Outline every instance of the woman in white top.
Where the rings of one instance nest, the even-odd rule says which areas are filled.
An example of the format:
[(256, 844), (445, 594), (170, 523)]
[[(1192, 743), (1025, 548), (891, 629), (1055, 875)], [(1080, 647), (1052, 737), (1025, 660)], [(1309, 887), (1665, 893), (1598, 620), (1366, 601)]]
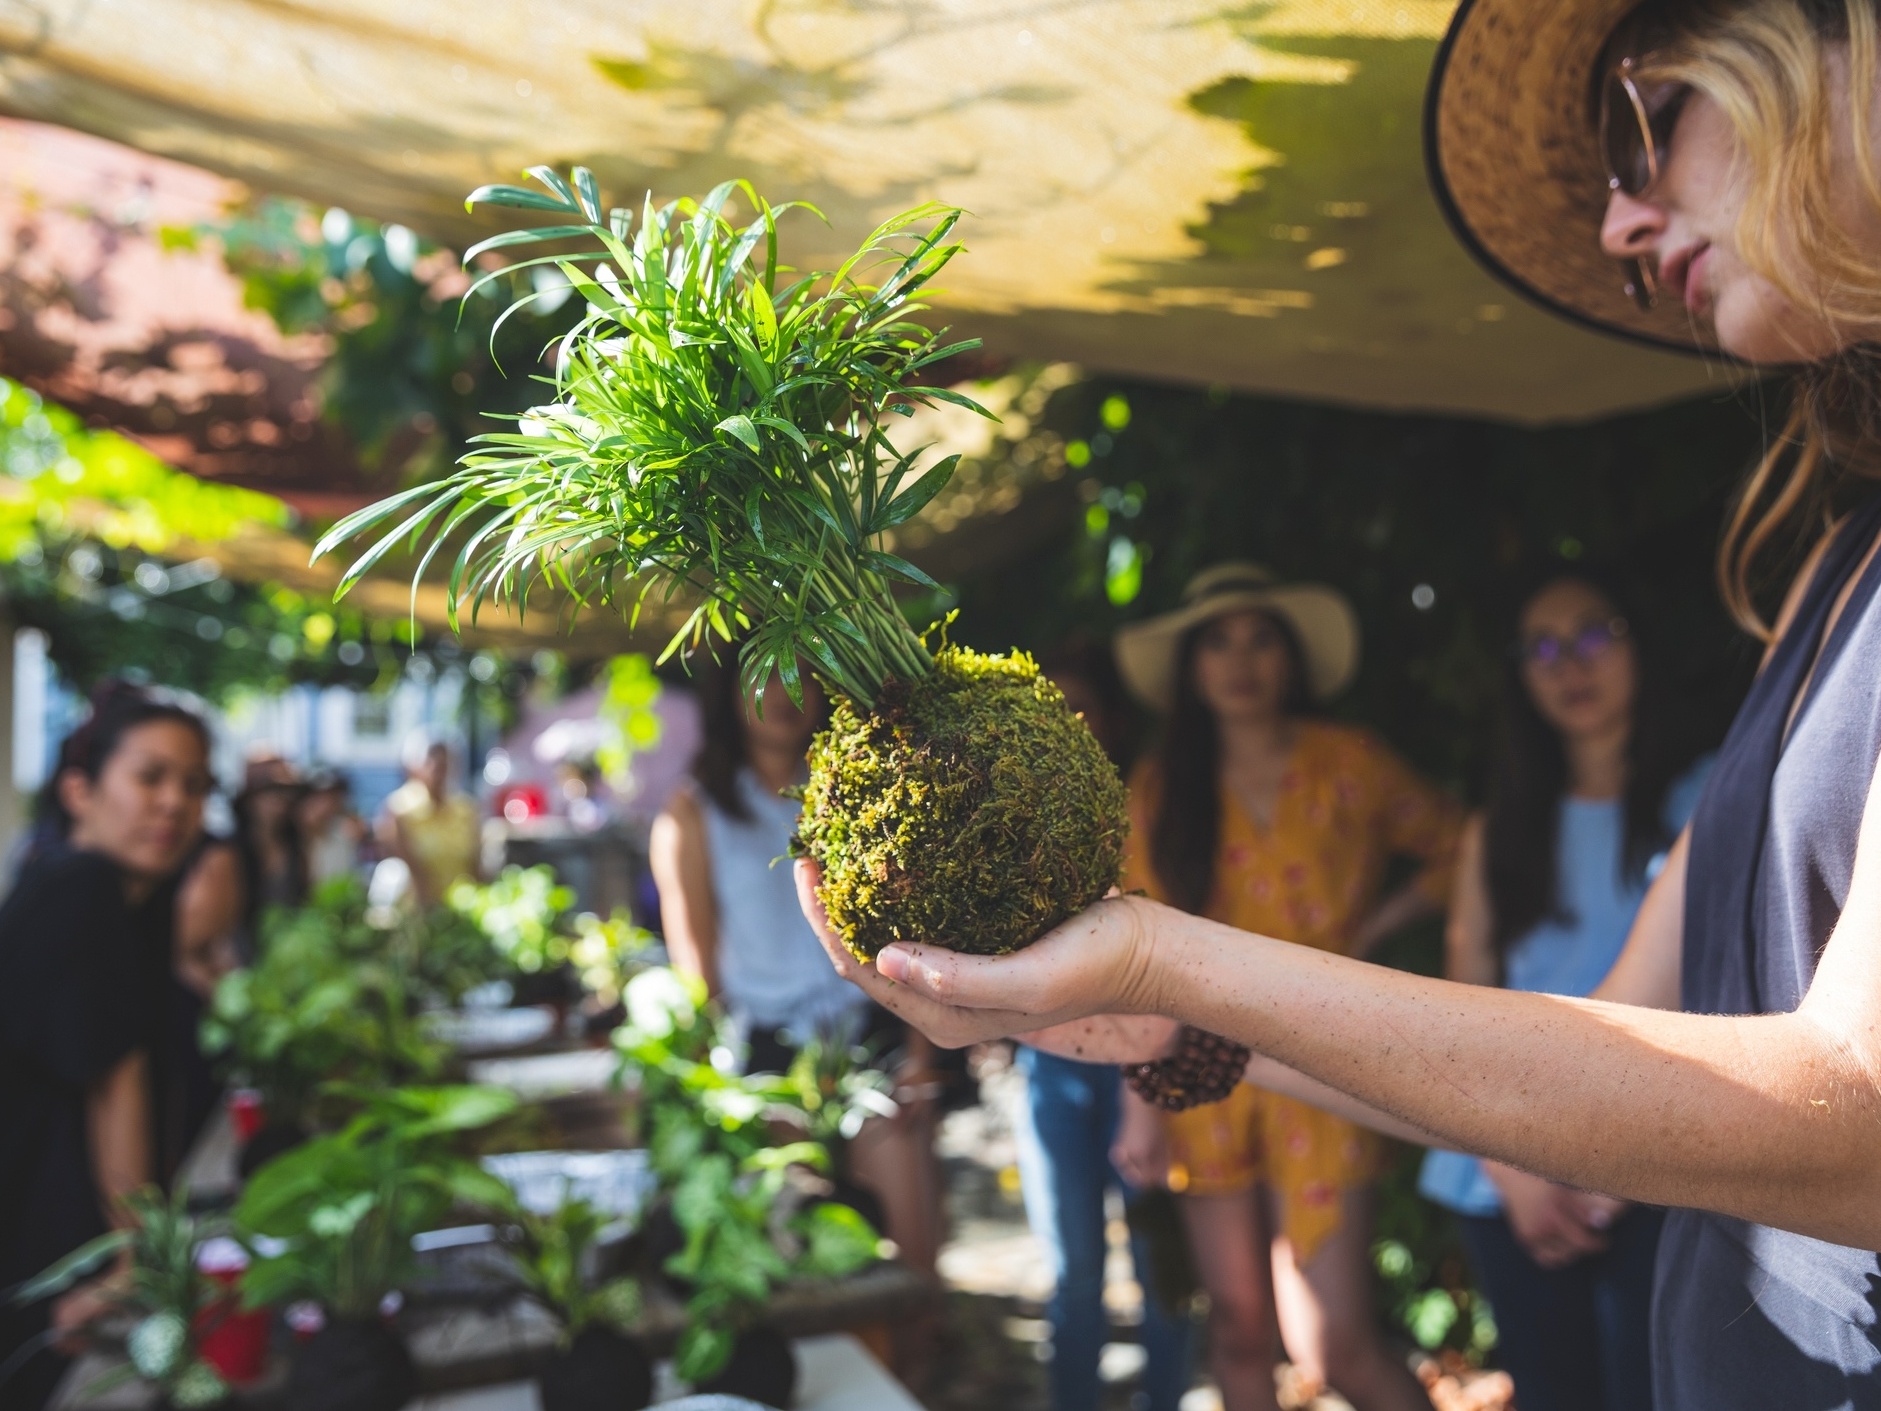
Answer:
[[(909, 1067), (928, 1058), (927, 1045), (831, 970), (818, 939), (797, 906), (793, 874), (786, 858), (801, 806), (785, 792), (805, 780), (805, 751), (826, 710), (820, 690), (806, 677), (804, 707), (793, 704), (776, 675), (758, 697), (745, 697), (730, 659), (698, 669), (704, 741), (688, 784), (677, 789), (652, 827), (650, 857), (666, 944), (674, 966), (699, 977), (730, 1014), (746, 1047), (751, 1071), (780, 1071), (803, 1043), (820, 1036), (895, 1052), (899, 1078), (906, 1084)], [(850, 1176), (882, 1200), (889, 1234), (911, 1266), (931, 1272), (938, 1252), (938, 1178), (932, 1152), (932, 1102), (911, 1102), (903, 1090), (895, 1119), (870, 1121), (845, 1152)]]

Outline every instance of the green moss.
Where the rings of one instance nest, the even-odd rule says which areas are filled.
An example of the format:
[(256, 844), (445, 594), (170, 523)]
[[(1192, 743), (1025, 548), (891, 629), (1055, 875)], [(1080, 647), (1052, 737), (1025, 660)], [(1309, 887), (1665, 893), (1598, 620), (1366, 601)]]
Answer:
[(799, 843), (823, 868), (822, 901), (847, 947), (865, 959), (896, 939), (930, 942), (977, 954), (1014, 951), (1105, 894), (1118, 881), (1128, 825), (1126, 788), (1093, 736), (1027, 654), (989, 655), (948, 646), (938, 653), (933, 672), (915, 683), (890, 682), (873, 713), (839, 701), (830, 726), (812, 744)]

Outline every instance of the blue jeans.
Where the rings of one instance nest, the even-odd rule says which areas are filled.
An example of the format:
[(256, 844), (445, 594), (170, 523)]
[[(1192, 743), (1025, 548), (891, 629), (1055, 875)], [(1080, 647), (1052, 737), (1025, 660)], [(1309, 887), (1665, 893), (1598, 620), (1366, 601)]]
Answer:
[[(1106, 1246), (1104, 1197), (1112, 1185), (1131, 1195), (1108, 1159), (1119, 1116), (1119, 1076), (1115, 1066), (1077, 1062), (1021, 1046), (1017, 1062), (1027, 1078), (1027, 1102), (1018, 1133), (1018, 1151), (1024, 1199), (1030, 1226), (1047, 1248), (1056, 1281), (1048, 1312), (1053, 1331), (1050, 1383), (1054, 1411), (1095, 1411), (1099, 1401), (1098, 1361), (1109, 1330), (1103, 1299)], [(1140, 1338), (1148, 1359), (1143, 1382), (1148, 1411), (1176, 1411), (1189, 1379), (1189, 1323), (1159, 1308), (1151, 1292), (1148, 1251), (1133, 1237), (1132, 1251), (1145, 1298)]]
[(1652, 1411), (1649, 1323), (1655, 1261), (1663, 1211), (1649, 1207), (1633, 1207), (1612, 1228), (1607, 1249), (1557, 1270), (1542, 1269), (1521, 1247), (1504, 1217), (1458, 1217), (1465, 1243), (1493, 1312), (1498, 1332), (1497, 1360), (1511, 1374), (1521, 1411)]

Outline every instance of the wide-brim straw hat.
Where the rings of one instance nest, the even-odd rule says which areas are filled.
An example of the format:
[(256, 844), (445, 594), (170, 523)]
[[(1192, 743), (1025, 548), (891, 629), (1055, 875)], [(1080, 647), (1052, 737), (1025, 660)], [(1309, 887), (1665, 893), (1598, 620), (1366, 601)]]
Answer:
[(1184, 589), (1181, 608), (1122, 630), (1116, 638), (1116, 659), (1125, 684), (1145, 704), (1166, 713), (1174, 704), (1178, 652), (1185, 633), (1214, 617), (1249, 609), (1267, 612), (1286, 621), (1297, 637), (1305, 657), (1309, 691), (1316, 700), (1329, 699), (1350, 684), (1359, 664), (1360, 635), (1356, 613), (1345, 596), (1327, 585), (1311, 583), (1279, 584), (1269, 570), (1248, 562), (1226, 562), (1197, 574)]
[(1430, 179), (1439, 204), (1459, 238), (1488, 269), (1524, 295), (1576, 322), (1642, 342), (1686, 352), (1710, 352), (1716, 349), (1677, 298), (1661, 297), (1656, 308), (1642, 312), (1625, 292), (1619, 264), (1600, 250), (1600, 231), (1608, 199), (1608, 176), (1598, 140), (1596, 69), (1608, 39), (1638, 0), (1462, 0), (1438, 53), (1426, 99), (1425, 143)]

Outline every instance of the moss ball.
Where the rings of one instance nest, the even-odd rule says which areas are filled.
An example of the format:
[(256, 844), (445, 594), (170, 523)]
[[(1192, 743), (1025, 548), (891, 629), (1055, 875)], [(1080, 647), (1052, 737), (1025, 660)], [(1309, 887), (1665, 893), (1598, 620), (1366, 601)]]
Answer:
[(891, 683), (871, 713), (838, 700), (829, 727), (812, 743), (798, 845), (823, 868), (822, 899), (832, 924), (851, 951), (866, 960), (895, 940), (935, 943), (965, 952), (993, 954), (1016, 950), (1103, 896), (1119, 879), (1128, 825), (1126, 788), (1096, 739), (1027, 654), (989, 655), (949, 646), (937, 654), (933, 672), (915, 683)]

